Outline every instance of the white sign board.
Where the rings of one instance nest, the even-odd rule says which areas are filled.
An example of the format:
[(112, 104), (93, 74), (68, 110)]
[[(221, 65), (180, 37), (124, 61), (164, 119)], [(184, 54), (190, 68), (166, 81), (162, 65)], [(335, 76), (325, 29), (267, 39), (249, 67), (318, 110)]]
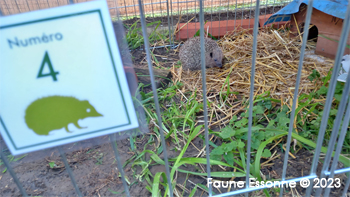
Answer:
[(4, 17), (0, 17), (0, 132), (12, 154), (15, 155), (74, 142), (138, 127), (138, 123), (116, 41), (106, 1), (93, 1), (86, 3), (82, 3)]

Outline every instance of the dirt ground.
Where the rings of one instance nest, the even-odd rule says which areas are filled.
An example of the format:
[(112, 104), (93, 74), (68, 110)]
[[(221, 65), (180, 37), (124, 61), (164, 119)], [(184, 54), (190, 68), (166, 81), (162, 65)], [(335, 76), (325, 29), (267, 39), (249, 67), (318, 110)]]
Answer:
[[(79, 187), (84, 196), (114, 196), (112, 195), (122, 196), (123, 188), (121, 179), (118, 176), (119, 172), (115, 160), (111, 144), (108, 143), (81, 149), (67, 154), (67, 158)], [(77, 196), (61, 158), (57, 154), (57, 150), (51, 150), (47, 152), (53, 151), (47, 157), (39, 158), (33, 153), (29, 154), (19, 161), (11, 163), (19, 179), (30, 196)], [(289, 158), (287, 173), (287, 178), (293, 178), (308, 175), (312, 162), (313, 154), (306, 150), (302, 150), (295, 154), (296, 158)], [(130, 189), (131, 196), (151, 196), (151, 194), (146, 188), (146, 181), (137, 179), (134, 175), (140, 173), (141, 169), (137, 168), (135, 169), (131, 168), (132, 162), (124, 168), (128, 180), (131, 184)], [(261, 172), (265, 175), (267, 179), (277, 179), (281, 178), (284, 154), (278, 146), (271, 151), (277, 151), (279, 158), (269, 163), (269, 167), (262, 167)], [(4, 196), (21, 196), (8, 171), (0, 174), (0, 193)], [(118, 148), (122, 163), (128, 160), (137, 151), (131, 151), (128, 139), (118, 141)], [(140, 137), (137, 139), (135, 149), (142, 153), (143, 147), (148, 142), (148, 134), (144, 138)], [(331, 196), (341, 196), (345, 183), (346, 179), (345, 175), (338, 176), (342, 182), (342, 187), (337, 189), (332, 189)], [(199, 176), (191, 175), (187, 179), (194, 183), (206, 185), (206, 180)], [(296, 195), (296, 190), (301, 195), (306, 191), (299, 186), (294, 190), (285, 189), (285, 196), (291, 196)], [(183, 157), (192, 157), (196, 155), (198, 151), (191, 145)], [(153, 175), (157, 172), (165, 172), (164, 166), (155, 165), (149, 169)], [(178, 153), (173, 151), (169, 140), (167, 150), (168, 150), (170, 159), (176, 157)], [(183, 184), (186, 179), (186, 174), (177, 173), (177, 183)], [(204, 143), (199, 137), (193, 141), (195, 146), (202, 148)], [(191, 171), (199, 171), (192, 166), (181, 168)], [(187, 181), (185, 185), (187, 189), (192, 189), (194, 185)], [(54, 168), (48, 167), (50, 162), (54, 162), (58, 166)], [(67, 152), (74, 145), (68, 145), (64, 147)], [(201, 190), (197, 190), (196, 196), (204, 195)], [(244, 178), (235, 178), (234, 181), (244, 181)], [(322, 165), (320, 161), (317, 171), (320, 172)], [(260, 191), (253, 196), (265, 195)], [(223, 170), (215, 166), (212, 171)], [(277, 197), (276, 191), (272, 190), (271, 194)], [(217, 189), (213, 189), (216, 194), (221, 193)], [(0, 168), (1, 172), (5, 169), (3, 164)], [(229, 173), (233, 169), (226, 169)], [(223, 182), (227, 179), (219, 179)], [(185, 192), (184, 196), (190, 195)], [(226, 190), (221, 190), (221, 192), (226, 192)], [(152, 150), (151, 145), (148, 149)], [(350, 194), (350, 187), (348, 191)], [(36, 156), (37, 158), (33, 161)]]

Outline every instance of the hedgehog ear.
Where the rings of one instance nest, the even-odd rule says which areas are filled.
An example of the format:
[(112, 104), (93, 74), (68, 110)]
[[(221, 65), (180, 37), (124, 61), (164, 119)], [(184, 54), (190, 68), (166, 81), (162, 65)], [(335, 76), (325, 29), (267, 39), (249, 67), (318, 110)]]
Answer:
[(211, 51), (210, 55), (211, 59), (213, 57), (213, 53)]

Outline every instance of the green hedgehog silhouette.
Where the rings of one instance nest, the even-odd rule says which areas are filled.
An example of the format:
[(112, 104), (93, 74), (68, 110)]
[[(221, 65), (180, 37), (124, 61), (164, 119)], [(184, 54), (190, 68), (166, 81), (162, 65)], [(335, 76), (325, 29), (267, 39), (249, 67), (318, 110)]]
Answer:
[(64, 127), (67, 132), (72, 132), (68, 130), (68, 124), (73, 123), (78, 129), (87, 128), (79, 126), (78, 120), (83, 119), (89, 117), (98, 117), (103, 115), (97, 112), (95, 108), (86, 100), (81, 101), (73, 97), (61, 96), (50, 96), (48, 97), (40, 98), (31, 103), (27, 108), (25, 112), (25, 121), (28, 127), (33, 130), (36, 134), (41, 135), (48, 135), (50, 131), (63, 128)]

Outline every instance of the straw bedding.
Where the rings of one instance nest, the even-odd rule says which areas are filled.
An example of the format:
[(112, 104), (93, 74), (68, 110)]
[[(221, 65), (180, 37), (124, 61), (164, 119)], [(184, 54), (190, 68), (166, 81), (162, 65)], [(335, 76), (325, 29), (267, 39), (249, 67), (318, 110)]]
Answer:
[[(243, 110), (243, 102), (249, 98), (252, 59), (253, 41), (253, 36), (246, 30), (238, 30), (220, 39), (219, 44), (223, 51), (225, 57), (223, 69), (215, 68), (211, 68), (206, 70), (207, 97), (212, 109), (211, 114), (221, 112), (215, 116), (221, 121), (213, 122), (210, 118), (210, 125), (216, 124), (222, 121), (226, 122), (235, 114)], [(282, 29), (276, 31), (270, 28), (260, 29), (258, 35), (254, 89), (254, 96), (269, 91), (272, 98), (281, 100), (282, 104), (287, 104), (290, 108), (292, 101), (295, 87), (301, 48), (301, 35), (293, 37), (288, 30)], [(326, 76), (328, 72), (333, 66), (333, 60), (312, 54), (315, 47), (315, 42), (309, 41), (306, 48), (299, 90), (299, 95), (303, 93), (309, 93), (323, 84), (320, 81), (316, 84), (307, 78), (315, 68), (321, 75), (321, 77)], [(184, 71), (180, 68), (176, 70), (174, 66), (172, 70), (174, 78), (173, 82), (182, 82), (184, 85), (182, 90), (178, 92), (182, 99), (188, 99), (182, 94), (185, 92), (197, 92), (197, 101), (202, 102), (202, 92), (201, 71)], [(228, 99), (223, 100), (222, 95), (227, 93), (229, 87), (229, 92)], [(232, 94), (237, 91), (238, 95)]]

